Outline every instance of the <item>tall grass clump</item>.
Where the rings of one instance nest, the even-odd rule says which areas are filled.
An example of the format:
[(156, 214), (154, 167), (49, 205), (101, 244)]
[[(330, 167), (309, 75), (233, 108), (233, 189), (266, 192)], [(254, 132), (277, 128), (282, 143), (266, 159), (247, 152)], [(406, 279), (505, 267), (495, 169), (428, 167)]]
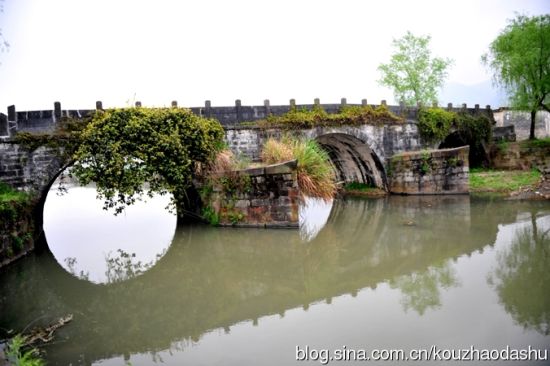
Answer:
[(272, 164), (294, 159), (297, 159), (297, 178), (299, 187), (302, 195), (312, 197), (320, 198), (324, 200), (329, 200), (334, 197), (336, 190), (334, 172), (330, 162), (330, 159), (326, 151), (322, 149), (316, 141), (309, 139), (300, 139), (284, 138), (280, 141), (273, 139), (267, 140), (262, 151), (261, 157), (263, 162)]

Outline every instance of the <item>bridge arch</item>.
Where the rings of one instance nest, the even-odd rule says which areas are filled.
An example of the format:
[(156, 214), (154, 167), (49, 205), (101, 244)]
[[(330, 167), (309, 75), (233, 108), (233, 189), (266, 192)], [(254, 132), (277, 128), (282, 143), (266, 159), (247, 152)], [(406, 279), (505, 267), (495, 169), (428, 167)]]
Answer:
[(377, 153), (366, 143), (360, 139), (350, 134), (332, 132), (320, 135), (314, 138), (328, 153), (335, 171), (337, 181), (346, 183), (357, 182), (366, 184), (383, 189), (387, 189), (387, 180), (383, 163)]

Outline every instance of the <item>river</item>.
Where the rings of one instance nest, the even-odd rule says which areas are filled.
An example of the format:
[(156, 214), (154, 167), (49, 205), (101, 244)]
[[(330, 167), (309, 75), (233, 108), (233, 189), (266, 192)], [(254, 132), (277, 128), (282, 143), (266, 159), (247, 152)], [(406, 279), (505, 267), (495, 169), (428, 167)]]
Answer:
[[(44, 212), (45, 238), (41, 249), (0, 271), (0, 339), (10, 328), (17, 332), (53, 322), (69, 313), (74, 315), (73, 321), (56, 332), (54, 341), (42, 348), (48, 365), (242, 365), (351, 364), (322, 358), (342, 350), (352, 354), (388, 349), (410, 351), (416, 349), (503, 349), (510, 348), (547, 350), (550, 343), (550, 203), (495, 200), (462, 196), (387, 197), (374, 199), (339, 199), (330, 204), (313, 202), (301, 214), (302, 230), (278, 229), (217, 228), (197, 224), (176, 227), (176, 217), (164, 210), (169, 198), (159, 197), (139, 205), (117, 217), (101, 210), (93, 188), (69, 187), (69, 193), (60, 196), (50, 191)], [(309, 355), (310, 363), (296, 361)]]

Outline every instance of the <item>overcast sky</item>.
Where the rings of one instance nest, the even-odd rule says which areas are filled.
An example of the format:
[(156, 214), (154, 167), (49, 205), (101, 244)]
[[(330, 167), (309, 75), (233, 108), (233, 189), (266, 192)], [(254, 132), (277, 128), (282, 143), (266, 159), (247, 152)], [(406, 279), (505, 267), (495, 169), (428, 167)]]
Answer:
[[(9, 52), (0, 54), (0, 111), (5, 112), (8, 105), (15, 104), (18, 110), (52, 109), (54, 101), (59, 100), (64, 108), (94, 109), (96, 100), (102, 100), (105, 107), (121, 107), (140, 99), (145, 106), (164, 106), (174, 99), (184, 106), (201, 106), (207, 98), (215, 105), (232, 105), (241, 98), (243, 105), (262, 104), (264, 99), (270, 99), (272, 104), (286, 104), (291, 97), (299, 103), (311, 103), (316, 96), (324, 103), (337, 103), (345, 96), (351, 104), (367, 97), (370, 103), (377, 103), (384, 98), (393, 103), (392, 91), (378, 86), (378, 64), (389, 61), (392, 39), (401, 37), (408, 29), (417, 35), (432, 35), (432, 55), (453, 58), (455, 63), (449, 73), (448, 84), (474, 85), (491, 80), (491, 74), (480, 62), (480, 56), (516, 12), (532, 15), (550, 13), (550, 0), (477, 1), (465, 0), (457, 2), (444, 1), (290, 0), (267, 1), (257, 0), (144, 1), (132, 0), (4, 0), (4, 10), (0, 17), (0, 27), (11, 46)], [(490, 96), (480, 94), (472, 98), (484, 106)]]

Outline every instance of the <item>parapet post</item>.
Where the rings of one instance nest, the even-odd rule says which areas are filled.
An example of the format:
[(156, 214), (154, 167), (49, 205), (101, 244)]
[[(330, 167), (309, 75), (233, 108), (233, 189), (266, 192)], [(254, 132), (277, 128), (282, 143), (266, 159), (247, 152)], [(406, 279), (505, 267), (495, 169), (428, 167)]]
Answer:
[(381, 105), (383, 106), (387, 106), (387, 104), (386, 100), (381, 100)]
[(464, 103), (462, 105), (462, 110), (465, 111), (466, 111), (467, 107), (467, 105), (468, 104)]
[(211, 102), (210, 100), (206, 100), (205, 103), (205, 116), (208, 118), (212, 117), (211, 116)]
[(347, 99), (345, 98), (341, 98), (341, 107), (345, 107), (347, 104)]
[(7, 110), (8, 116), (8, 121), (11, 122), (15, 122), (17, 121), (17, 117), (15, 105), (10, 105), (12, 106), (8, 106)]
[(296, 103), (295, 99), (290, 99), (290, 110), (292, 111), (296, 109)]
[(8, 113), (7, 120), (7, 126), (8, 132), (7, 130), (9, 137), (14, 136), (17, 131), (18, 127), (17, 122), (17, 115), (15, 105), (12, 105), (8, 107), (7, 112)]
[(269, 99), (265, 99), (264, 102), (265, 115), (266, 117), (270, 115), (271, 115), (271, 110), (270, 103)]
[(320, 100), (319, 98), (315, 98), (314, 101), (314, 107), (319, 107), (320, 105)]
[(453, 107), (453, 104), (452, 103), (448, 103), (447, 106), (447, 111), (452, 111)]
[(475, 104), (474, 107), (476, 116), (477, 115), (478, 115), (480, 111), (480, 107), (479, 104)]
[(363, 106), (367, 106), (368, 104), (367, 103), (367, 99), (362, 99), (361, 102), (362, 107)]
[(138, 108), (142, 107), (142, 105), (141, 101), (136, 101), (135, 103), (135, 107)]
[(61, 109), (61, 103), (57, 101), (55, 102), (54, 103), (54, 123), (56, 123), (61, 117), (62, 112)]
[(103, 110), (102, 101), (96, 101), (96, 110)]
[(176, 100), (173, 100), (171, 103), (171, 107), (173, 108), (177, 108), (178, 106), (178, 104)]
[(239, 123), (242, 122), (242, 114), (241, 101), (242, 100), (238, 99), (236, 100), (235, 101), (235, 106), (237, 122)]

